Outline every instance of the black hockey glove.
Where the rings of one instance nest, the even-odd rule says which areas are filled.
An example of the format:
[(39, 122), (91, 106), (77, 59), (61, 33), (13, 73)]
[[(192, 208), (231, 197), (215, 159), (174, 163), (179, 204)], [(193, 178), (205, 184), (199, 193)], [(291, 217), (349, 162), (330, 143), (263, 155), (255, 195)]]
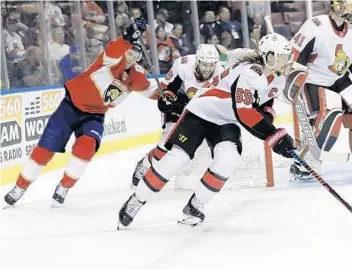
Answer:
[(131, 43), (131, 44), (138, 39), (147, 28), (147, 22), (142, 18), (136, 18), (134, 22), (135, 23), (133, 23), (127, 27), (123, 34), (123, 38)]
[(287, 158), (292, 158), (292, 157), (288, 151), (291, 150), (295, 150), (293, 138), (289, 135), (288, 134), (286, 130), (282, 128), (278, 128), (275, 133), (269, 137), (266, 140), (271, 147), (275, 153), (279, 154)]
[(164, 90), (165, 100), (161, 97), (159, 97), (158, 102), (158, 106), (159, 110), (163, 113), (173, 113), (177, 115), (179, 115), (182, 113), (184, 106), (178, 103), (177, 101), (177, 97), (172, 91), (166, 90), (165, 92)]

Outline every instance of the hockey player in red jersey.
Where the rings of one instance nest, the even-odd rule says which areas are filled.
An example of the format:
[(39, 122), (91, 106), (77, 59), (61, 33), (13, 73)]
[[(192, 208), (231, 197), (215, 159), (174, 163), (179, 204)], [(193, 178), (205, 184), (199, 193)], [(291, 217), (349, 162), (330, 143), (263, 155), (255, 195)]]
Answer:
[(184, 108), (189, 101), (196, 93), (200, 89), (207, 86), (209, 81), (215, 76), (221, 73), (223, 69), (219, 62), (219, 55), (215, 46), (210, 44), (201, 44), (197, 50), (196, 55), (188, 55), (177, 59), (161, 84), (164, 89), (164, 93), (167, 98), (166, 100), (159, 98), (158, 103), (158, 108), (163, 114), (163, 132), (158, 145), (147, 154), (143, 159), (138, 162), (132, 177), (132, 187), (135, 188), (143, 176), (146, 170), (150, 167), (152, 162), (160, 160), (161, 158), (166, 152), (164, 145), (166, 139), (173, 128)]
[(70, 137), (74, 132), (76, 139), (72, 148), (72, 154), (63, 176), (56, 188), (53, 197), (55, 204), (63, 204), (67, 193), (83, 174), (89, 163), (99, 148), (103, 132), (104, 116), (108, 109), (117, 105), (132, 91), (150, 90), (150, 84), (145, 75), (144, 69), (135, 63), (141, 55), (141, 48), (136, 39), (146, 30), (146, 23), (144, 19), (138, 18), (135, 23), (127, 28), (122, 38), (110, 42), (105, 49), (85, 72), (65, 84), (66, 95), (57, 109), (50, 118), (37, 146), (33, 151), (29, 159), (25, 163), (14, 187), (5, 196), (5, 202), (10, 205), (14, 205), (22, 196), (32, 182), (38, 178), (42, 169), (53, 157), (56, 152), (63, 152)]
[[(340, 131), (341, 123), (343, 123), (345, 128), (350, 129), (350, 147), (352, 152), (352, 110), (351, 106), (352, 102), (352, 32), (350, 28), (352, 21), (352, 3), (345, 0), (331, 1), (331, 13), (328, 15), (322, 15), (314, 17), (304, 23), (292, 40), (295, 57), (298, 63), (308, 68), (308, 76), (305, 83), (302, 95), (306, 105), (306, 109), (311, 121), (314, 132), (319, 147), (326, 151), (330, 151), (336, 141)], [(342, 110), (339, 108), (327, 109), (327, 103), (325, 95), (326, 90), (333, 91), (341, 96), (343, 105)], [(290, 171), (294, 178), (300, 180), (308, 180), (312, 178), (309, 172), (302, 166), (296, 162), (291, 166)], [(302, 145), (300, 152), (301, 157), (305, 159), (316, 171), (320, 172), (321, 162), (314, 159), (307, 145)]]
[(199, 97), (191, 100), (164, 144), (169, 151), (158, 163), (153, 163), (151, 168), (147, 170), (135, 191), (122, 207), (119, 213), (119, 221), (123, 226), (128, 226), (141, 208), (150, 198), (162, 189), (171, 178), (175, 176), (185, 168), (205, 138), (213, 151), (213, 162), (201, 178), (198, 186), (183, 210), (184, 216), (179, 222), (193, 227), (205, 219), (204, 207), (223, 187), (239, 161), (242, 150), (241, 131), (240, 126), (244, 127), (253, 135), (262, 140), (266, 140), (275, 152), (285, 157), (291, 157), (289, 151), (294, 149), (293, 140), (284, 129), (274, 127), (273, 122), (275, 113), (272, 107), (273, 100), (284, 89), (277, 89), (273, 83), (277, 75), (287, 75), (291, 68), (293, 59), (293, 54), (290, 42), (285, 38), (277, 34), (270, 34), (262, 38), (259, 43), (259, 51), (248, 55), (213, 79), (212, 88)]

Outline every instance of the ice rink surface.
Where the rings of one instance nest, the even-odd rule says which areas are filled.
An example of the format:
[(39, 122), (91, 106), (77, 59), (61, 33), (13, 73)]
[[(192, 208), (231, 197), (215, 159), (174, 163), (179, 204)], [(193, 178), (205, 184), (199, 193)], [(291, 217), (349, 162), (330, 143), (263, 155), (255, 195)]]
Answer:
[[(149, 145), (127, 151), (123, 151), (96, 159), (92, 162), (84, 176), (68, 194), (64, 208), (50, 209), (52, 193), (62, 174), (62, 170), (43, 175), (33, 184), (16, 207), (0, 211), (0, 270), (108, 270), (112, 269), (143, 270), (229, 269), (282, 270), (348, 270), (352, 269), (352, 215), (318, 183), (289, 183), (287, 170), (281, 170), (276, 178), (276, 188), (259, 188), (237, 189), (220, 193), (206, 208), (206, 220), (202, 226), (192, 228), (180, 227), (177, 222), (183, 208), (193, 191), (172, 189), (172, 183), (143, 208), (130, 227), (120, 231), (116, 230), (118, 211), (130, 194), (129, 184), (135, 163), (153, 146)], [(350, 164), (328, 164), (323, 168), (326, 179), (348, 202), (352, 203), (352, 169)], [(2, 193), (8, 192), (11, 186), (2, 187)]]

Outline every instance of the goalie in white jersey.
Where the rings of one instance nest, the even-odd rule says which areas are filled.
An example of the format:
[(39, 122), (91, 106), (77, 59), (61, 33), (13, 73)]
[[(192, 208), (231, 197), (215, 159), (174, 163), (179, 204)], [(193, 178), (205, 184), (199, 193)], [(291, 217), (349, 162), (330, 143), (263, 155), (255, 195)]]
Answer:
[(165, 141), (173, 127), (179, 118), (185, 106), (198, 90), (203, 88), (209, 85), (209, 81), (216, 75), (221, 73), (223, 70), (219, 62), (219, 55), (215, 46), (211, 44), (203, 44), (198, 47), (196, 54), (185, 56), (177, 59), (170, 70), (167, 74), (164, 81), (161, 82), (161, 86), (163, 87), (166, 100), (159, 98), (158, 103), (158, 108), (163, 114), (163, 132), (160, 140), (157, 146), (148, 153), (143, 159), (138, 162), (132, 177), (132, 187), (136, 187), (146, 171), (154, 161), (158, 161), (164, 156), (167, 151), (164, 146)]
[[(306, 105), (306, 110), (309, 115), (319, 147), (326, 151), (330, 151), (337, 139), (342, 121), (346, 128), (350, 129), (350, 147), (352, 150), (352, 116), (351, 112), (352, 96), (352, 68), (351, 64), (352, 58), (352, 29), (348, 29), (352, 21), (352, 2), (349, 3), (344, 0), (342, 1), (331, 1), (331, 11), (330, 15), (322, 15), (314, 17), (304, 23), (292, 40), (295, 56), (295, 60), (308, 68), (308, 74), (302, 95)], [(335, 108), (328, 111), (326, 102), (325, 93), (326, 89), (339, 94), (342, 98), (343, 109)], [(291, 167), (290, 171), (296, 179), (310, 179), (311, 175), (296, 161)], [(300, 150), (301, 157), (305, 158), (316, 171), (320, 171), (320, 162), (313, 159), (307, 145)]]
[(204, 205), (210, 201), (223, 187), (241, 157), (242, 148), (240, 124), (247, 129), (250, 133), (259, 138), (267, 141), (275, 152), (285, 157), (291, 157), (289, 151), (294, 149), (293, 140), (284, 129), (273, 126), (274, 112), (272, 108), (273, 99), (278, 96), (279, 92), (272, 84), (275, 77), (282, 74), (286, 75), (291, 69), (293, 58), (291, 46), (288, 40), (279, 34), (271, 34), (261, 38), (259, 52), (248, 55), (237, 64), (227, 69), (213, 79), (213, 87), (197, 98), (192, 99), (186, 108), (166, 142), (165, 147), (170, 150), (159, 162), (154, 164), (148, 169), (133, 195), (128, 199), (119, 212), (119, 222), (125, 226), (129, 225), (139, 210), (151, 196), (160, 191), (171, 178), (175, 176), (185, 168), (204, 139), (207, 139), (209, 145), (213, 150), (213, 162), (201, 179), (199, 185), (183, 210), (184, 216), (180, 223), (193, 226), (204, 220)]

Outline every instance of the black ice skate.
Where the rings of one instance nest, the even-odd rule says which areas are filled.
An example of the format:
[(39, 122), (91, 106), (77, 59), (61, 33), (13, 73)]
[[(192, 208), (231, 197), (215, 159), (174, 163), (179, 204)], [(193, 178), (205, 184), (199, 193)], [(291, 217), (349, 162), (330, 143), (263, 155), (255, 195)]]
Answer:
[(69, 188), (63, 187), (60, 182), (57, 186), (53, 195), (53, 198), (54, 200), (52, 204), (52, 207), (57, 207), (63, 204), (68, 191), (69, 191)]
[(193, 227), (203, 222), (205, 218), (204, 211), (204, 205), (199, 202), (194, 193), (191, 197), (186, 206), (184, 207), (183, 212), (184, 214), (182, 219), (178, 221), (178, 225), (179, 224), (185, 225)]
[(23, 189), (16, 185), (5, 195), (4, 199), (7, 204), (11, 206), (13, 206), (23, 195), (25, 193), (26, 189)]
[(143, 165), (143, 159), (145, 158), (142, 158), (137, 164), (134, 172), (132, 178), (132, 182), (131, 187), (132, 189), (136, 189), (140, 181), (143, 177), (148, 168)]
[(126, 227), (129, 226), (138, 212), (142, 207), (145, 203), (138, 200), (134, 192), (130, 197), (124, 204), (119, 212), (119, 221), (122, 225)]
[(295, 163), (291, 165), (290, 169), (290, 173), (293, 177), (294, 179), (292, 180), (305, 181), (310, 181), (314, 180), (314, 179), (309, 172), (304, 169), (299, 163), (295, 162)]

